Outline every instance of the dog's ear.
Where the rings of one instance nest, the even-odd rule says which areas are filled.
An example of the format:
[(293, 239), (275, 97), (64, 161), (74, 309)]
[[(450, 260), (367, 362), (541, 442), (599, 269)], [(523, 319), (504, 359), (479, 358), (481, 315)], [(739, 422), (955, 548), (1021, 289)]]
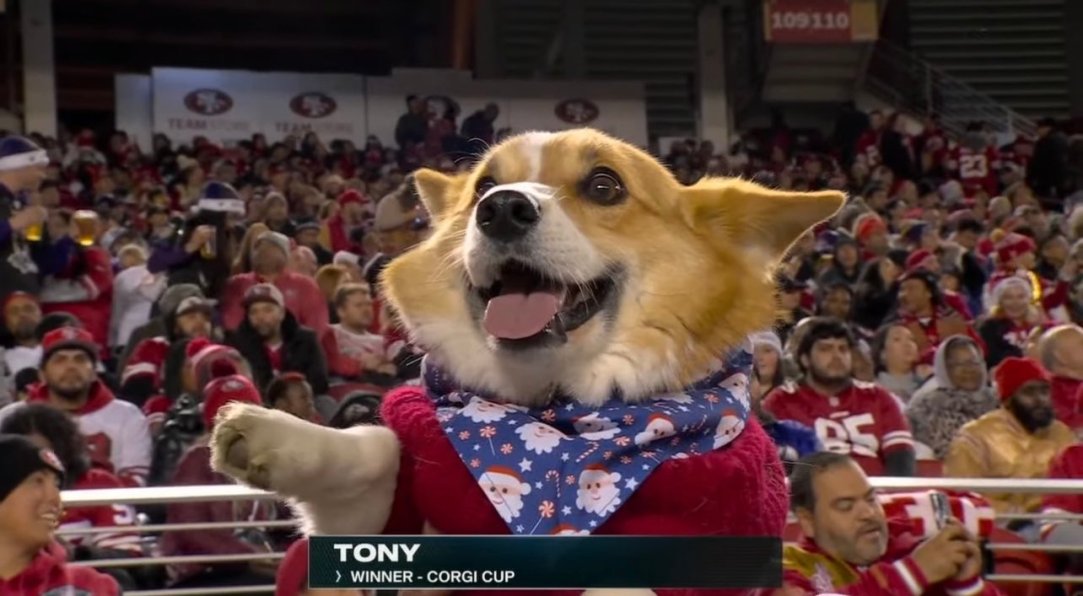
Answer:
[(765, 253), (771, 259), (780, 258), (799, 237), (813, 226), (833, 216), (844, 205), (845, 197), (841, 192), (831, 191), (809, 192), (791, 192), (772, 190), (751, 182), (735, 179), (705, 179), (699, 183), (681, 191), (680, 208), (687, 224), (694, 229), (709, 234), (721, 234), (736, 245)]
[(430, 216), (435, 220), (440, 220), (454, 204), (466, 179), (466, 174), (458, 174), (454, 176), (449, 176), (435, 170), (423, 168), (415, 171), (412, 175), (414, 184), (419, 196)]

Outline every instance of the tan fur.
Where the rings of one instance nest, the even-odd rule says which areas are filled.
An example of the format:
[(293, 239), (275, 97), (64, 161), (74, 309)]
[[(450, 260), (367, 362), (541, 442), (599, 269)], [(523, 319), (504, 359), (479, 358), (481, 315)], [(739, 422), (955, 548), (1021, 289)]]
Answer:
[[(417, 342), (464, 382), (521, 403), (542, 403), (558, 388), (579, 396), (585, 403), (601, 403), (618, 386), (629, 400), (639, 400), (659, 391), (678, 389), (704, 374), (719, 357), (742, 342), (749, 333), (770, 326), (776, 310), (770, 273), (783, 253), (807, 228), (833, 215), (844, 202), (840, 192), (781, 193), (739, 179), (711, 179), (683, 188), (661, 164), (636, 148), (593, 130), (581, 129), (546, 136), (538, 175), (532, 178), (526, 145), (537, 141), (527, 133), (494, 147), (471, 172), (451, 177), (425, 170), (415, 174), (419, 191), (437, 225), (428, 241), (392, 262), (383, 275), (383, 290)], [(569, 343), (549, 354), (515, 355), (496, 353), (470, 314), (466, 300), (467, 278), (463, 260), (463, 245), (476, 201), (475, 185), (485, 175), (502, 184), (530, 180), (560, 189), (559, 207), (608, 263), (621, 265), (629, 272), (616, 321), (609, 332), (597, 318), (569, 334)], [(618, 172), (631, 195), (623, 204), (601, 207), (578, 196), (579, 182), (599, 164)]]

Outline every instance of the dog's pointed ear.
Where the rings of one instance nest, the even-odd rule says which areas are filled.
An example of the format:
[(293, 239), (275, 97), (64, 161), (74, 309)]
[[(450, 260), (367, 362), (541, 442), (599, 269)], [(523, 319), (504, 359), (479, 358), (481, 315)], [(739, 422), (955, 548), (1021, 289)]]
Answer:
[(780, 258), (799, 237), (815, 225), (833, 216), (845, 203), (845, 194), (836, 191), (794, 192), (772, 190), (751, 182), (735, 179), (706, 179), (681, 192), (681, 210), (687, 224), (694, 229), (709, 234), (723, 234), (731, 243), (763, 253), (772, 259)]
[(453, 206), (466, 179), (466, 174), (457, 174), (453, 176), (449, 176), (435, 170), (423, 169), (416, 170), (412, 175), (414, 187), (430, 216), (435, 220), (440, 220), (449, 210)]

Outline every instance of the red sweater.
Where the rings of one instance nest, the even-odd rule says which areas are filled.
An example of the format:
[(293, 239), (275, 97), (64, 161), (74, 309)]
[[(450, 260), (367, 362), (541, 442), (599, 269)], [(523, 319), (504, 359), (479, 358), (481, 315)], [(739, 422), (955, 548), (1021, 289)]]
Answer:
[[(787, 513), (787, 489), (776, 447), (752, 417), (740, 437), (728, 446), (708, 454), (663, 462), (621, 508), (594, 532), (603, 535), (696, 535), (781, 536)], [(385, 534), (420, 534), (425, 521), (441, 535), (505, 535), (510, 532), (452, 446), (438, 422), (432, 400), (418, 387), (404, 387), (387, 394), (382, 403), (382, 419), (397, 435), (403, 446), (396, 498)], [(701, 594), (739, 594), (757, 591), (659, 590), (659, 596), (695, 596)], [(477, 591), (478, 596), (499, 596), (502, 591)], [(531, 592), (538, 596), (560, 592)]]
[(109, 330), (112, 307), (114, 274), (109, 253), (100, 247), (96, 246), (82, 249), (80, 257), (83, 261), (84, 273), (78, 280), (87, 291), (87, 299), (70, 302), (51, 302), (42, 304), (43, 315), (58, 312), (67, 312), (79, 319), (98, 345), (103, 346), (103, 354), (108, 355), (105, 346), (109, 345)]
[(0, 596), (21, 596), (45, 594), (91, 594), (95, 596), (117, 596), (120, 592), (119, 586), (113, 578), (88, 567), (66, 566), (66, 552), (58, 543), (51, 543), (34, 558), (29, 566), (18, 575), (8, 580), (0, 579)]

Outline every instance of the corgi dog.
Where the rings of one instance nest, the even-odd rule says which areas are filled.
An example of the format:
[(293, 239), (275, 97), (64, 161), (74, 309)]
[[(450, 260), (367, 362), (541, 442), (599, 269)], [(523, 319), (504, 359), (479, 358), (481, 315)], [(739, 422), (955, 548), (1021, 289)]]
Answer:
[[(737, 178), (709, 178), (684, 187), (660, 163), (641, 150), (598, 131), (581, 129), (558, 132), (528, 132), (494, 146), (470, 171), (451, 176), (424, 169), (414, 173), (415, 186), (431, 217), (432, 233), (417, 246), (393, 260), (382, 274), (382, 292), (415, 343), (460, 384), (499, 399), (503, 406), (484, 411), (492, 419), (548, 404), (556, 395), (572, 396), (584, 409), (599, 406), (616, 396), (632, 405), (687, 386), (715, 370), (723, 356), (743, 344), (749, 334), (771, 326), (777, 311), (772, 273), (791, 244), (814, 225), (833, 216), (845, 200), (839, 192), (798, 193), (775, 191)], [(236, 403), (220, 411), (212, 438), (214, 469), (294, 499), (311, 532), (364, 534), (384, 531), (395, 497), (396, 478), (411, 449), (444, 440), (434, 413), (430, 432), (418, 444), (399, 435), (393, 401), (384, 405), (388, 427), (360, 426), (345, 430), (325, 429), (274, 411)], [(607, 440), (620, 429), (587, 414), (577, 420), (597, 440)], [(753, 481), (780, 495), (779, 525), (785, 516), (783, 479), (779, 467), (777, 479)], [(743, 419), (720, 425), (726, 442), (744, 426)], [(529, 492), (507, 469), (500, 480)], [(486, 499), (476, 485), (468, 489), (463, 498)], [(418, 455), (429, 474), (436, 460)], [(762, 450), (773, 462), (777, 466), (774, 447)], [(555, 448), (537, 443), (538, 455)], [(457, 480), (472, 483), (470, 475), (453, 475)], [(447, 466), (463, 465), (451, 454)], [(473, 527), (473, 534), (499, 531)]]

